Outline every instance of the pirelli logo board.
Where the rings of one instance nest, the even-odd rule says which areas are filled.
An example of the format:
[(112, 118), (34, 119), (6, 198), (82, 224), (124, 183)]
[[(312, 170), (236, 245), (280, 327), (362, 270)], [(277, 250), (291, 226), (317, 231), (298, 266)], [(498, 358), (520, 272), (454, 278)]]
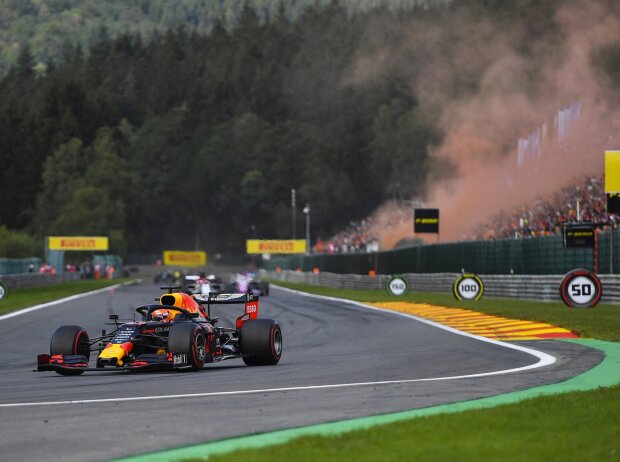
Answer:
[(248, 255), (249, 254), (301, 254), (306, 253), (306, 240), (247, 240), (246, 245)]
[(439, 209), (414, 209), (414, 233), (432, 233), (439, 234)]
[(48, 236), (48, 250), (61, 251), (107, 251), (109, 248), (109, 242), (108, 237), (104, 236)]
[(207, 259), (207, 254), (203, 251), (174, 251), (170, 250), (163, 252), (164, 261), (164, 265), (170, 266), (187, 267), (194, 267), (206, 265)]

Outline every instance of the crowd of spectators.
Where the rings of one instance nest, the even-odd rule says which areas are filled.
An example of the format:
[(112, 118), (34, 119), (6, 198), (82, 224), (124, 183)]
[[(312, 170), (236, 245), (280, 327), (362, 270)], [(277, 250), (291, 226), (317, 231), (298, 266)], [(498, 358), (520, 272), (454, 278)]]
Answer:
[[(63, 271), (71, 273), (80, 273), (80, 279), (100, 279), (104, 278), (113, 280), (116, 269), (113, 265), (106, 265), (104, 266), (98, 263), (93, 264), (92, 262), (86, 261), (81, 264), (67, 263), (63, 269)], [(37, 272), (40, 274), (56, 274), (56, 270), (53, 266), (46, 262), (44, 262), (37, 271), (34, 264), (30, 264), (28, 270), (29, 273)]]
[[(587, 222), (611, 224), (618, 222), (617, 215), (607, 213), (604, 186), (604, 178), (600, 177), (587, 177), (547, 197), (540, 197), (530, 203), (517, 206), (496, 215), (489, 221), (482, 224), (467, 238), (473, 240), (498, 239), (517, 239), (562, 234), (562, 225), (567, 222)], [(313, 248), (313, 253), (326, 253), (331, 254), (361, 252), (373, 252), (379, 250), (378, 231), (398, 228), (406, 222), (411, 222), (411, 211), (410, 207), (394, 206), (359, 221), (352, 221), (347, 228), (326, 240), (318, 238)]]
[(313, 248), (313, 253), (325, 253), (329, 254), (361, 252), (371, 252), (379, 250), (378, 240), (371, 231), (376, 222), (376, 218), (372, 216), (358, 221), (351, 221), (349, 226), (329, 239), (324, 241), (319, 236)]
[(539, 198), (529, 204), (516, 207), (509, 211), (503, 212), (497, 215), (489, 222), (481, 225), (474, 234), (473, 239), (481, 239), (524, 238), (562, 234), (562, 223), (578, 221), (600, 223), (614, 223), (616, 217), (607, 213), (604, 189), (604, 181), (602, 177), (588, 177), (584, 181), (563, 189), (549, 197)]
[(388, 230), (393, 230), (401, 228), (407, 224), (410, 226), (412, 214), (410, 206), (407, 206), (390, 201), (370, 216), (359, 221), (351, 221), (349, 225), (342, 231), (333, 236), (327, 240), (323, 240), (319, 237), (313, 247), (313, 253), (325, 253), (330, 254), (364, 252), (376, 252), (380, 250), (380, 245), (379, 234), (385, 233)]

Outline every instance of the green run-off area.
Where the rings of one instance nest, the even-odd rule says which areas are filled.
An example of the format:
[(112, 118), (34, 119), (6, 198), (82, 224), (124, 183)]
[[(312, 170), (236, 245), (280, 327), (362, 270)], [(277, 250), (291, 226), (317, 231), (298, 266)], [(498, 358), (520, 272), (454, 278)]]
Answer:
[(0, 314), (4, 314), (24, 308), (60, 299), (66, 297), (98, 289), (128, 281), (130, 279), (115, 279), (113, 280), (91, 280), (73, 281), (60, 284), (15, 290), (9, 289), (8, 295), (4, 299), (0, 301)]
[[(221, 462), (229, 460), (262, 462), (273, 461), (379, 461), (490, 461), (494, 460), (531, 462), (536, 461), (609, 461), (620, 460), (620, 385), (587, 392), (574, 392), (542, 397), (488, 409), (418, 418), (331, 437), (302, 437), (287, 444), (239, 451), (209, 457), (208, 461)], [(193, 462), (201, 459), (187, 459)]]
[[(289, 460), (302, 461), (400, 461), (407, 460), (430, 461), (480, 461), (485, 460), (520, 461), (609, 461), (620, 460), (620, 385), (591, 390), (554, 394), (490, 408), (419, 417), (332, 436), (304, 436), (283, 444), (254, 449), (246, 449), (208, 457), (210, 461), (239, 460), (250, 460), (258, 462)], [(397, 298), (402, 300), (471, 309), (480, 312), (512, 318), (544, 321), (573, 330), (583, 336), (620, 341), (620, 306), (600, 305), (591, 309), (571, 309), (562, 304), (500, 299), (485, 299), (478, 302), (458, 302), (450, 294), (416, 293)], [(396, 299), (383, 292), (333, 289), (273, 281), (280, 285), (318, 294), (362, 301), (388, 301)], [(612, 367), (617, 377), (620, 363)]]

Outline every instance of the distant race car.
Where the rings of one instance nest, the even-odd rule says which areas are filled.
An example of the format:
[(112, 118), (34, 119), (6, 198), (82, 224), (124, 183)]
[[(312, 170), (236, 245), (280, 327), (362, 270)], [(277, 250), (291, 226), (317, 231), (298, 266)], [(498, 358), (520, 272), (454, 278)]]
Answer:
[(242, 293), (246, 293), (261, 296), (269, 296), (269, 283), (265, 281), (261, 281), (257, 279), (255, 273), (237, 273), (234, 277), (235, 291)]
[[(142, 317), (141, 321), (119, 322), (117, 315), (109, 315), (115, 329), (109, 333), (103, 332), (102, 336), (91, 339), (84, 328), (74, 325), (65, 325), (56, 329), (51, 338), (50, 353), (38, 355), (38, 371), (54, 371), (62, 375), (79, 375), (85, 371), (117, 369), (130, 370), (152, 370), (156, 369), (199, 370), (206, 364), (240, 357), (248, 366), (276, 365), (279, 361), (282, 353), (282, 330), (275, 320), (258, 318), (259, 299), (254, 295), (242, 293), (192, 295), (177, 291), (181, 287), (163, 287), (169, 291), (159, 298), (159, 304), (140, 306), (136, 310)], [(210, 306), (218, 304), (245, 304), (245, 313), (236, 319), (235, 327), (217, 327), (218, 318), (211, 317)], [(92, 352), (97, 352), (94, 368), (89, 366)]]
[(183, 287), (183, 291), (184, 291), (190, 294), (217, 294), (234, 292), (231, 287), (224, 284), (221, 279), (214, 275), (207, 276), (202, 273), (199, 275), (191, 275), (185, 276)]

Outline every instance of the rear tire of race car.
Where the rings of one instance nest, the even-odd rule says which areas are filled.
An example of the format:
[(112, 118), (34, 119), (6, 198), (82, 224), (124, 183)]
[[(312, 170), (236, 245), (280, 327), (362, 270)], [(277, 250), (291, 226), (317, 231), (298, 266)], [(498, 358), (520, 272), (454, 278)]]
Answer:
[(172, 326), (169, 333), (168, 342), (168, 352), (174, 355), (182, 354), (187, 356), (188, 363), (194, 371), (203, 369), (206, 359), (207, 333), (201, 327), (194, 323), (181, 323)]
[[(81, 326), (66, 325), (60, 327), (53, 333), (50, 344), (50, 356), (61, 355), (84, 355), (89, 361), (90, 357), (90, 340), (86, 331)], [(67, 376), (74, 375), (80, 375), (85, 371), (78, 369), (70, 370), (55, 370), (58, 374)]]
[(243, 325), (240, 332), (240, 347), (244, 364), (251, 366), (256, 366), (275, 365), (279, 362), (282, 352), (282, 336), (281, 329), (276, 321), (267, 319), (247, 320)]

